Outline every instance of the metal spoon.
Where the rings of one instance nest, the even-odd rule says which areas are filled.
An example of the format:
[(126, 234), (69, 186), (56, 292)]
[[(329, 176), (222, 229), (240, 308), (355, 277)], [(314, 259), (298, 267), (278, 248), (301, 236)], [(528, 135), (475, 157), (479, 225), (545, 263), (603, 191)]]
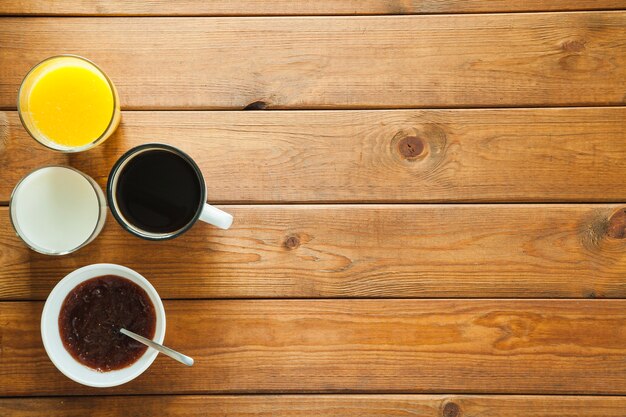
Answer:
[(146, 338), (134, 333), (123, 328), (119, 330), (121, 333), (162, 353), (188, 366), (192, 366), (194, 362), (193, 358), (187, 356), (174, 350), (164, 346)]

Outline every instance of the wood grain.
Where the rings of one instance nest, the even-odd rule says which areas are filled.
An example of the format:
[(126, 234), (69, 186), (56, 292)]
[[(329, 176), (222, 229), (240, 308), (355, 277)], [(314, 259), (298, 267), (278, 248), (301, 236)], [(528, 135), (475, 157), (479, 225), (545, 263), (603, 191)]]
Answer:
[(312, 395), (208, 396), (133, 396), (26, 398), (0, 399), (0, 414), (21, 417), (40, 416), (45, 413), (49, 417), (108, 417), (115, 415), (139, 416), (144, 415), (195, 417), (356, 417), (457, 417), (464, 416), (497, 417), (623, 417), (626, 406), (626, 398), (611, 396), (594, 397), (554, 396), (516, 396), (420, 395)]
[(39, 320), (42, 306), (40, 302), (0, 303), (0, 332), (3, 350), (0, 359), (0, 396), (93, 394), (184, 393), (423, 393), (622, 394), (626, 394), (626, 300), (286, 300), (178, 301), (165, 302), (169, 330), (164, 342), (192, 356), (196, 361), (192, 368), (185, 367), (167, 357), (159, 357), (150, 369), (131, 383), (105, 390), (79, 386), (59, 373), (46, 356), (40, 339)]
[(124, 109), (240, 109), (250, 106), (254, 108), (366, 108), (613, 105), (624, 104), (626, 69), (626, 12), (589, 12), (584, 13), (487, 14), (483, 15), (269, 18), (5, 18), (0, 26), (0, 44), (11, 46), (0, 49), (0, 107), (14, 108), (19, 83), (29, 68), (47, 56), (62, 53), (75, 53), (92, 59), (103, 67), (118, 87)]
[(3, 0), (0, 4), (0, 14), (19, 15), (135, 15), (143, 16), (160, 15), (213, 16), (233, 16), (312, 15), (342, 15), (468, 13), (536, 11), (580, 10), (625, 9), (626, 3), (622, 0), (526, 0), (522, 2), (512, 2), (508, 0), (410, 0), (320, 0), (313, 2), (295, 2), (291, 0), (179, 0), (175, 1), (163, 0), (146, 0), (129, 2), (124, 0), (68, 0), (60, 1), (40, 0)]
[(41, 255), (26, 248), (14, 234), (6, 208), (1, 209), (0, 224), (0, 299), (44, 299), (57, 281), (76, 268), (93, 263), (117, 263), (133, 268), (151, 280), (163, 298), (356, 297), (557, 297), (580, 298), (626, 297), (626, 223), (622, 222), (626, 208), (622, 205), (434, 205), (330, 206), (221, 206), (235, 216), (234, 227), (226, 232), (204, 224), (197, 224), (183, 236), (167, 242), (151, 242), (129, 235), (109, 216), (103, 233), (91, 244), (71, 255), (60, 257)]
[(0, 201), (8, 201), (12, 189), (21, 177), (37, 167), (49, 164), (69, 163), (92, 176), (103, 186), (113, 163), (129, 148), (148, 142), (168, 142), (186, 151), (194, 157), (204, 172), (210, 201), (218, 203), (293, 202), (417, 202), (476, 201), (493, 202), (626, 201), (626, 189), (623, 184), (626, 173), (626, 107), (604, 108), (342, 111), (224, 112), (125, 112), (119, 131), (103, 145), (91, 151), (70, 156), (49, 151), (30, 138), (21, 125), (15, 112), (0, 112), (0, 124), (4, 119), (6, 127), (0, 138)]

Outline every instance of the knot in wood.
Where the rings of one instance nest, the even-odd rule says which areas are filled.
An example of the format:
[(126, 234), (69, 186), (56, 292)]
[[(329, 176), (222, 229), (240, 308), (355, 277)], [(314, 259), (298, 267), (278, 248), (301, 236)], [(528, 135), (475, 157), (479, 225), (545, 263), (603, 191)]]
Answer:
[(415, 136), (408, 136), (398, 141), (398, 149), (400, 153), (404, 158), (409, 159), (414, 159), (420, 156), (424, 152), (425, 146), (424, 140), (419, 137)]
[(260, 100), (259, 101), (255, 101), (247, 105), (242, 109), (244, 110), (264, 110), (268, 108), (268, 104), (264, 101)]
[(576, 40), (572, 40), (564, 41), (561, 45), (561, 49), (566, 52), (580, 52), (584, 50), (585, 48), (586, 41), (583, 39), (574, 39)]
[(291, 250), (295, 249), (300, 246), (300, 240), (298, 236), (296, 235), (290, 235), (285, 238), (285, 239), (283, 243), (283, 246), (288, 249)]
[(460, 406), (453, 402), (450, 402), (446, 403), (443, 409), (443, 414), (442, 412), (443, 417), (459, 417), (461, 412)]
[(626, 208), (622, 208), (613, 214), (610, 218), (608, 222), (608, 226), (606, 232), (609, 237), (616, 239), (622, 239), (626, 238)]

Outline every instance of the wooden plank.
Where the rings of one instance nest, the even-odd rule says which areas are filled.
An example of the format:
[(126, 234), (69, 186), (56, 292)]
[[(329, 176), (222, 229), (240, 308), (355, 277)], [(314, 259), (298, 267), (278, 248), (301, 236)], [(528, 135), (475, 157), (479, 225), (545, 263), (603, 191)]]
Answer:
[(15, 112), (0, 112), (0, 123), (6, 126), (0, 133), (0, 201), (8, 201), (12, 189), (19, 179), (36, 167), (49, 164), (69, 163), (92, 176), (104, 187), (111, 165), (130, 147), (152, 141), (168, 142), (186, 151), (196, 159), (204, 172), (210, 201), (220, 203), (291, 202), (494, 202), (625, 201), (626, 151), (626, 107), (609, 108), (343, 111), (222, 112), (125, 112), (118, 132), (102, 146), (86, 153), (66, 155), (49, 151), (30, 138), (22, 127)]
[(623, 417), (626, 406), (626, 398), (611, 396), (515, 396), (421, 395), (315, 395), (205, 396), (149, 396), (66, 397), (52, 398), (22, 398), (0, 399), (0, 415), (10, 415), (16, 417), (40, 416), (45, 413), (48, 417), (82, 417), (86, 415), (93, 417), (109, 417), (113, 415), (148, 415), (192, 417), (310, 417), (396, 417), (400, 416), (423, 417), (458, 417), (463, 416), (500, 417), (505, 415), (511, 417)]
[[(199, 223), (179, 239), (163, 242), (150, 242), (131, 236), (109, 216), (105, 230), (93, 243), (73, 254), (61, 257), (40, 255), (26, 248), (14, 234), (6, 208), (0, 209), (0, 299), (44, 299), (57, 281), (76, 268), (98, 262), (118, 263), (133, 268), (152, 281), (162, 298), (375, 297), (513, 297), (626, 298), (626, 237), (625, 207), (616, 205), (496, 205), (356, 206), (221, 206), (235, 216), (234, 228), (224, 231)], [(150, 262), (146, 262), (146, 254), (151, 254)]]
[(626, 300), (268, 300), (233, 300), (227, 301), (181, 300), (165, 302), (168, 319), (168, 332), (165, 342), (197, 359), (193, 367), (185, 367), (166, 357), (159, 357), (150, 369), (131, 383), (105, 390), (82, 387), (61, 375), (47, 358), (41, 343), (39, 325), (42, 302), (0, 303), (0, 319), (3, 351), (0, 360), (0, 396), (93, 394), (301, 393), (423, 393), (626, 394)]
[(247, 106), (255, 108), (366, 108), (608, 105), (624, 105), (626, 62), (626, 11), (577, 13), (494, 14), (445, 16), (274, 18), (5, 18), (0, 28), (0, 54), (0, 107), (14, 108), (17, 88), (26, 71), (43, 58), (60, 53), (74, 53), (92, 58), (106, 70), (119, 88), (122, 106), (127, 109), (241, 109)]
[(153, 0), (137, 2), (130, 2), (123, 0), (65, 0), (61, 2), (45, 0), (4, 0), (0, 5), (0, 14), (13, 15), (135, 15), (143, 16), (166, 15), (206, 16), (234, 16), (327, 15), (411, 14), (464, 13), (539, 11), (626, 9), (626, 3), (622, 0), (526, 0), (522, 2), (512, 2), (508, 0), (484, 0), (480, 1), (446, 0), (320, 0), (313, 2), (295, 2), (291, 0), (214, 0), (210, 1), (200, 0)]

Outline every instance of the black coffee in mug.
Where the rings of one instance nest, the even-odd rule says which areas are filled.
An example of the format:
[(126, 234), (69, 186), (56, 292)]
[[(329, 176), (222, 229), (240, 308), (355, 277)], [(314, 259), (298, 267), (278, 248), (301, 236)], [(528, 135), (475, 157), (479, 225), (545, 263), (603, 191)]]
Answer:
[(204, 180), (198, 167), (190, 157), (176, 148), (162, 144), (146, 144), (132, 149), (120, 158), (112, 169), (107, 186), (110, 207), (115, 218), (122, 226), (135, 235), (148, 239), (159, 240), (175, 237), (185, 232), (199, 219), (227, 229), (233, 221), (231, 215), (205, 203), (206, 193)]
[(197, 207), (202, 200), (201, 185), (193, 168), (178, 154), (164, 150), (156, 149), (139, 154), (128, 163), (120, 173), (115, 196), (121, 213), (129, 222), (151, 233), (170, 233), (180, 229), (190, 222), (196, 213)]

